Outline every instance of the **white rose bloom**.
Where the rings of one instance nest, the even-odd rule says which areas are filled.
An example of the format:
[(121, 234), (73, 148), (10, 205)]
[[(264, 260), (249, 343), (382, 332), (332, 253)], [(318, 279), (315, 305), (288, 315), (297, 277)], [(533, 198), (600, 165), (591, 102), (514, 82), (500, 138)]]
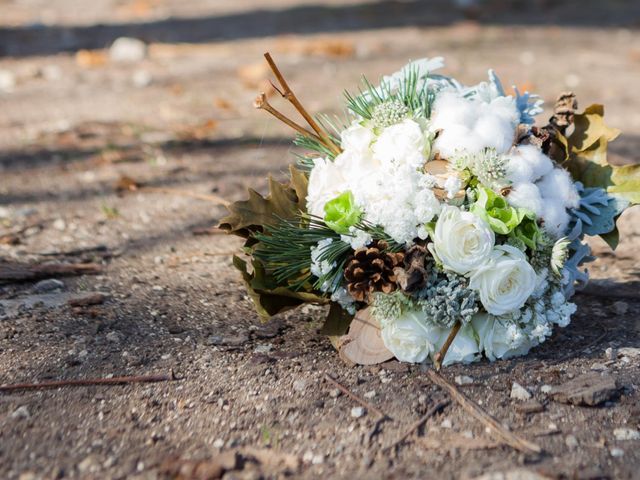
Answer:
[(470, 212), (465, 212), (453, 206), (444, 206), (436, 223), (433, 239), (430, 249), (434, 255), (443, 265), (445, 269), (464, 275), (484, 264), (492, 252), (495, 241), (494, 233), (484, 221)]
[(470, 279), (469, 288), (476, 290), (479, 294), (481, 302), (486, 311), (494, 315), (502, 315), (521, 308), (536, 288), (537, 282), (537, 275), (523, 252), (516, 248), (508, 245), (501, 245), (494, 248), (487, 262), (472, 272)]
[(328, 202), (349, 189), (348, 184), (339, 165), (328, 159), (319, 158), (315, 162), (314, 166), (310, 173), (309, 180), (307, 198), (307, 211), (311, 214), (323, 218), (324, 216), (324, 205)]
[[(442, 365), (445, 366), (458, 362), (465, 363), (470, 363), (478, 360), (480, 351), (474, 330), (470, 324), (468, 324), (462, 327), (454, 339), (447, 352)], [(439, 340), (434, 353), (441, 349), (450, 333), (451, 329), (441, 329), (442, 333)]]
[(436, 345), (442, 334), (442, 329), (427, 323), (423, 312), (419, 311), (414, 311), (406, 313), (399, 318), (395, 319), (389, 319), (382, 323), (381, 337), (385, 345), (395, 356), (400, 361), (414, 363), (419, 363), (424, 361), (431, 354), (436, 350)]
[(492, 316), (483, 313), (475, 315), (471, 323), (479, 338), (479, 347), (491, 362), (497, 359), (506, 359), (527, 354), (533, 344), (526, 334), (513, 323), (504, 322)]
[(425, 151), (428, 145), (427, 138), (419, 123), (410, 119), (406, 119), (400, 123), (388, 127), (384, 129), (373, 146), (374, 157), (380, 161), (384, 166), (393, 167), (403, 165), (408, 165), (413, 168), (420, 168), (425, 162)]
[(343, 150), (347, 150), (360, 153), (369, 151), (371, 144), (374, 139), (374, 134), (370, 129), (363, 126), (355, 120), (348, 128), (341, 133), (341, 145)]

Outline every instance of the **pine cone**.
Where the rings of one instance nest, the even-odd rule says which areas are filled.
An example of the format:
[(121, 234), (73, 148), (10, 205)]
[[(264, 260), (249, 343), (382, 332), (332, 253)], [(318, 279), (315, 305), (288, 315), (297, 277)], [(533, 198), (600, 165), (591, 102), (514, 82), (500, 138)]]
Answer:
[(556, 128), (559, 132), (564, 133), (569, 126), (573, 123), (573, 116), (578, 107), (576, 97), (572, 92), (566, 92), (561, 94), (556, 101), (554, 108), (554, 115), (549, 119), (549, 124)]
[(403, 264), (404, 254), (387, 252), (388, 245), (382, 241), (376, 241), (370, 246), (357, 249), (347, 261), (344, 276), (347, 282), (347, 290), (354, 299), (361, 302), (367, 302), (371, 294), (378, 291), (391, 294), (396, 288), (396, 277), (393, 269)]
[(421, 245), (414, 245), (406, 251), (404, 256), (403, 265), (395, 268), (394, 272), (396, 276), (396, 282), (400, 289), (405, 292), (410, 293), (414, 292), (422, 288), (426, 285), (428, 274), (425, 261), (428, 255), (428, 251), (426, 247)]

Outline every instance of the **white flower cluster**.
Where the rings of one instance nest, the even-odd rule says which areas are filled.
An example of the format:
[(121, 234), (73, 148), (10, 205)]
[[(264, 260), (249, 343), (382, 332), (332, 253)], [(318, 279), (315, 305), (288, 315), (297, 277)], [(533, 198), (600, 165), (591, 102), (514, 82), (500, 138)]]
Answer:
[[(563, 239), (570, 225), (570, 210), (579, 207), (580, 196), (568, 172), (557, 166), (535, 143), (518, 143), (533, 121), (532, 116), (540, 112), (541, 101), (534, 95), (507, 96), (494, 73), (490, 71), (489, 81), (468, 88), (450, 78), (430, 73), (442, 66), (442, 58), (415, 62), (383, 80), (380, 88), (363, 95), (364, 100), (373, 102), (371, 117), (357, 117), (341, 134), (341, 152), (334, 158), (318, 158), (309, 175), (307, 211), (323, 219), (326, 205), (348, 192), (360, 218), (359, 223), (341, 231), (340, 239), (356, 251), (375, 240), (362, 224), (378, 227), (395, 243), (408, 251), (414, 244), (426, 245), (434, 266), (441, 275), (456, 275), (474, 307), (450, 347), (443, 363), (476, 361), (484, 354), (490, 361), (524, 354), (550, 336), (554, 325), (565, 327), (577, 307), (568, 302), (560, 287), (568, 242)], [(435, 312), (433, 308), (423, 308), (429, 297), (406, 291), (408, 306), (380, 318), (382, 340), (400, 361), (422, 362), (434, 356), (452, 331), (431, 320), (425, 312)], [(407, 74), (417, 76), (416, 88), (429, 92), (432, 104), (418, 113), (397, 99)], [(312, 253), (311, 273), (319, 278), (331, 271), (336, 265), (318, 261), (318, 255), (328, 244), (319, 243)], [(352, 312), (357, 306), (344, 286), (333, 290), (331, 299)], [(535, 251), (553, 245), (555, 241), (565, 249), (543, 255)], [(447, 293), (437, 299), (442, 303), (462, 301)], [(533, 256), (549, 260), (540, 268), (531, 266)], [(498, 203), (484, 211), (479, 199)]]

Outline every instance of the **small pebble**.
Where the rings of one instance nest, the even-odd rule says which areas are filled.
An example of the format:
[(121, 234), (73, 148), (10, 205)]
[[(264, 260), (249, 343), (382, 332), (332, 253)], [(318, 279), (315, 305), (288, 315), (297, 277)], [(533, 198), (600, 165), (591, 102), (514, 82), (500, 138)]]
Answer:
[(213, 447), (219, 449), (223, 447), (225, 442), (224, 441), (223, 439), (217, 438), (213, 443)]
[(16, 78), (13, 72), (4, 69), (0, 69), (0, 92), (11, 92), (16, 85)]
[(62, 290), (65, 288), (65, 284), (61, 281), (57, 279), (45, 279), (37, 282), (33, 288), (34, 293), (45, 293), (52, 292), (58, 290)]
[(319, 465), (323, 463), (324, 463), (324, 456), (319, 454), (313, 456), (311, 462), (314, 465)]
[(302, 379), (298, 379), (293, 382), (293, 387), (295, 391), (301, 392), (305, 391), (307, 385), (306, 381)]
[(111, 331), (113, 332), (109, 332), (106, 336), (106, 340), (110, 342), (116, 343), (120, 341), (120, 336), (117, 332)]
[(617, 357), (617, 350), (614, 348), (610, 347), (605, 350), (605, 356), (607, 360), (615, 360)]
[(594, 371), (605, 371), (607, 370), (607, 366), (601, 363), (597, 362), (595, 363), (593, 363), (590, 368)]
[(455, 376), (455, 383), (459, 385), (465, 385), (472, 384), (474, 381), (472, 377), (464, 375), (458, 375), (460, 376)]
[(610, 453), (612, 457), (614, 457), (618, 458), (623, 456), (624, 454), (624, 450), (615, 447), (610, 449)]
[(447, 429), (451, 429), (452, 427), (452, 421), (448, 418), (446, 418), (442, 421), (441, 426), (441, 427)]
[(626, 428), (618, 428), (613, 431), (615, 439), (620, 441), (631, 440), (640, 440), (640, 431), (634, 429)]
[(514, 382), (511, 389), (510, 398), (523, 401), (531, 399), (532, 397), (531, 393), (525, 388), (517, 382)]
[(127, 37), (120, 37), (114, 41), (109, 50), (109, 56), (112, 61), (122, 63), (133, 63), (141, 61), (146, 57), (147, 51), (147, 45), (139, 39)]
[(359, 406), (357, 407), (353, 407), (351, 410), (351, 417), (356, 418), (360, 418), (364, 416), (365, 415), (365, 411), (364, 407)]
[(376, 391), (374, 390), (370, 390), (372, 391), (369, 391), (364, 394), (364, 398), (369, 399), (371, 399), (375, 397), (376, 395)]
[(540, 387), (540, 391), (543, 393), (547, 394), (552, 391), (552, 386), (550, 385), (545, 384)]
[(622, 315), (626, 314), (629, 308), (629, 306), (627, 302), (621, 301), (617, 301), (612, 304), (612, 308), (614, 312), (618, 315)]
[(15, 419), (27, 419), (31, 417), (30, 413), (26, 406), (22, 406), (18, 407), (15, 411), (12, 412), (11, 417)]
[(260, 344), (262, 345), (257, 345), (254, 350), (254, 353), (268, 353), (272, 350), (273, 346), (272, 344)]
[(333, 389), (329, 392), (329, 396), (332, 398), (336, 398), (340, 396), (341, 392), (339, 389)]
[(578, 448), (578, 442), (575, 436), (573, 435), (568, 435), (565, 439), (565, 444), (571, 449), (575, 449), (577, 446)]

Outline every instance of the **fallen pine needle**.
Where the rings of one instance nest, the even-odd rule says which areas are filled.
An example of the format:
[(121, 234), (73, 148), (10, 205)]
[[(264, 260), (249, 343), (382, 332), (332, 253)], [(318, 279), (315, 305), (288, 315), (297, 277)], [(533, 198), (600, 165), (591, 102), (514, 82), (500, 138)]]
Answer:
[(106, 378), (82, 379), (54, 380), (35, 383), (27, 383), (0, 385), (0, 392), (9, 392), (19, 390), (30, 390), (54, 388), (70, 386), (117, 385), (135, 383), (148, 383), (172, 381), (177, 379), (172, 370), (169, 375), (125, 376)]
[(403, 443), (411, 434), (422, 426), (426, 421), (444, 408), (451, 403), (448, 399), (440, 401), (434, 406), (424, 415), (410, 426), (402, 436), (397, 440), (383, 449), (383, 452), (395, 449), (397, 447)]
[(434, 383), (447, 391), (450, 396), (465, 410), (471, 415), (486, 426), (491, 434), (497, 440), (506, 444), (517, 450), (527, 453), (541, 453), (541, 447), (511, 432), (501, 425), (497, 420), (469, 398), (454, 385), (434, 370), (430, 369), (426, 373)]
[(338, 382), (331, 376), (325, 373), (324, 378), (342, 392), (363, 406), (367, 409), (377, 414), (381, 418), (385, 419), (392, 420), (388, 415), (362, 398), (355, 394)]

